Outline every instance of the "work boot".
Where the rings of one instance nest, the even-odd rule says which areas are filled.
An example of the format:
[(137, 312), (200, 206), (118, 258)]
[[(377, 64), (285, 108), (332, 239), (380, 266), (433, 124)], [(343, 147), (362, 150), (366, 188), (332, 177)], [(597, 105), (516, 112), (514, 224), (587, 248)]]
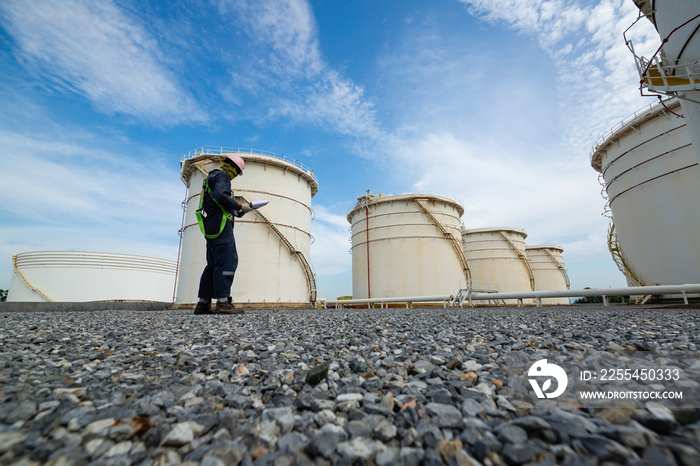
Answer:
[(210, 314), (214, 314), (214, 313), (209, 303), (198, 302), (196, 306), (194, 312), (195, 315)]
[(216, 308), (212, 313), (219, 314), (242, 314), (245, 312), (241, 309), (237, 309), (232, 303), (224, 302), (217, 302)]

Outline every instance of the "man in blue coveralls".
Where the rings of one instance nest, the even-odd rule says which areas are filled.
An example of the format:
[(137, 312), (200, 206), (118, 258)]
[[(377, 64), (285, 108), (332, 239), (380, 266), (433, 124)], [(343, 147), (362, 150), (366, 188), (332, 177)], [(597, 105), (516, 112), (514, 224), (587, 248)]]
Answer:
[[(248, 204), (241, 204), (232, 198), (231, 181), (242, 174), (245, 164), (244, 160), (236, 154), (230, 154), (224, 160), (220, 169), (211, 171), (203, 184), (202, 197), (199, 211), (201, 214), (200, 227), (206, 238), (206, 256), (207, 264), (201, 276), (198, 293), (199, 301), (195, 308), (194, 314), (243, 314), (243, 310), (237, 308), (231, 303), (230, 292), (238, 262), (238, 256), (233, 231), (234, 216), (240, 217), (254, 209)], [(216, 298), (216, 309), (211, 309), (211, 301)]]

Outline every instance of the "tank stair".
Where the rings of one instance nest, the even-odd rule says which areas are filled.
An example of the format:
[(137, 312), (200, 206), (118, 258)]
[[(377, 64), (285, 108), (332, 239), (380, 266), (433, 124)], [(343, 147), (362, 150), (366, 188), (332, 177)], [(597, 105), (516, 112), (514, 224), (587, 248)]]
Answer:
[(645, 295), (643, 296), (639, 296), (635, 301), (635, 305), (641, 305), (646, 304), (647, 301), (652, 298), (652, 295)]
[(431, 221), (440, 231), (443, 235), (449, 241), (457, 256), (464, 273), (465, 277), (468, 282), (471, 281), (471, 274), (466, 257), (463, 250), (462, 243), (452, 233), (447, 231), (445, 227), (421, 201), (420, 199), (414, 199), (414, 200)]
[(640, 74), (641, 82), (649, 91), (660, 93), (671, 93), (695, 90), (700, 89), (700, 70), (698, 61), (683, 65), (670, 65), (666, 62), (656, 59), (652, 60), (650, 64), (642, 57), (640, 57), (640, 64), (637, 66), (646, 71)]
[[(308, 261), (301, 250), (298, 250), (295, 246), (274, 223), (274, 222), (259, 210), (255, 210), (255, 212), (279, 238), (283, 244), (287, 247), (294, 257), (298, 258), (306, 277), (309, 293), (309, 298), (312, 305), (315, 305), (317, 298), (317, 290), (315, 276), (309, 262)], [(249, 201), (244, 197), (238, 195), (244, 202), (249, 203)]]
[(570, 282), (567, 271), (566, 270), (563, 265), (550, 251), (546, 250), (545, 251), (550, 259), (561, 272), (565, 278), (566, 286), (567, 289), (570, 289)]
[[(614, 261), (621, 272), (627, 277), (630, 282), (636, 286), (645, 286), (644, 282), (639, 278), (627, 263), (622, 252), (615, 230), (615, 224), (611, 222), (608, 234), (608, 247)], [(643, 295), (645, 296), (640, 296), (635, 300), (635, 304), (642, 305), (646, 303), (653, 295)]]
[(535, 292), (535, 281), (534, 274), (525, 254), (508, 238), (504, 232), (499, 231), (499, 233), (513, 251), (519, 258), (525, 267), (529, 276), (531, 290)]
[(654, 93), (674, 96), (688, 100), (692, 100), (682, 94), (677, 94), (689, 91), (700, 90), (700, 59), (669, 59), (664, 56), (663, 45), (667, 43), (670, 37), (685, 26), (698, 19), (700, 15), (691, 18), (671, 31), (651, 58), (647, 59), (636, 54), (631, 40), (626, 37), (628, 31), (641, 19), (651, 14), (651, 10), (645, 5), (642, 9), (638, 18), (623, 34), (627, 46), (633, 55), (640, 79), (640, 91), (645, 88)]
[[(495, 286), (473, 283), (469, 281), (454, 294), (449, 301), (449, 306), (452, 307), (456, 306), (463, 307), (465, 301), (467, 301), (472, 308), (473, 304), (471, 300), (471, 294), (476, 292), (479, 293), (498, 293), (502, 291)], [(488, 301), (498, 305), (506, 305), (505, 299), (494, 299)]]
[(25, 284), (29, 288), (40, 295), (49, 302), (54, 302), (54, 300), (50, 298), (44, 293), (39, 289), (33, 286), (22, 273), (19, 266), (17, 264), (17, 257), (16, 255), (12, 257), (13, 265), (13, 270), (17, 275)]

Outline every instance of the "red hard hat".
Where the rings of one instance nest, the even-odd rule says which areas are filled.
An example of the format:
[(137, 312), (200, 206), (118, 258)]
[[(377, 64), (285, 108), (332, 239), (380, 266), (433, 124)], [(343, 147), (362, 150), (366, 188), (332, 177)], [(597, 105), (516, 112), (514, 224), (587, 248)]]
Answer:
[(239, 176), (241, 176), (243, 172), (245, 166), (245, 162), (243, 158), (236, 154), (228, 154), (224, 160), (225, 163), (229, 163), (237, 168)]

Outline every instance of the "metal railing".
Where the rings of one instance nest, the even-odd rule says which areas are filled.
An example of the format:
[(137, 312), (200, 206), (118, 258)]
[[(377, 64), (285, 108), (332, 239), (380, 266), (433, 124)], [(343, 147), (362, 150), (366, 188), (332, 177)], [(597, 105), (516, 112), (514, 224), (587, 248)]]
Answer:
[(284, 155), (269, 151), (257, 149), (245, 148), (236, 148), (217, 146), (204, 146), (192, 150), (181, 156), (181, 163), (189, 159), (202, 155), (220, 155), (228, 153), (240, 153), (256, 155), (262, 155), (279, 159), (289, 163), (301, 169), (312, 177), (318, 183), (318, 178), (310, 168), (297, 160)]
[(534, 291), (535, 289), (535, 280), (533, 271), (528, 260), (526, 256), (507, 236), (503, 231), (498, 231), (499, 234), (507, 244), (510, 248), (516, 255), (524, 266), (527, 272), (529, 277), (531, 290)]
[[(537, 307), (542, 307), (542, 298), (602, 297), (604, 306), (609, 306), (608, 297), (613, 296), (642, 295), (681, 295), (684, 303), (688, 305), (688, 294), (700, 294), (700, 284), (685, 284), (683, 285), (667, 285), (632, 287), (608, 288), (545, 291), (485, 293), (470, 293), (467, 299), (469, 305), (473, 307), (473, 301), (518, 300), (518, 307), (522, 306), (522, 299), (534, 299)], [(405, 303), (407, 308), (412, 307), (413, 303), (441, 303), (445, 308), (450, 307), (450, 302), (454, 302), (454, 295), (440, 295), (438, 296), (425, 296), (358, 299), (334, 300), (322, 301), (325, 307), (333, 306), (337, 309), (341, 309), (345, 306), (364, 305), (371, 307), (377, 304), (383, 306), (392, 303)]]
[(421, 199), (416, 198), (414, 200), (431, 221), (438, 229), (442, 233), (443, 237), (449, 241), (457, 257), (467, 281), (471, 281), (471, 273), (463, 248), (461, 238), (458, 240), (452, 233), (448, 232), (444, 225), (442, 225), (428, 208), (428, 207), (421, 202)]
[(17, 275), (25, 284), (29, 289), (35, 292), (40, 295), (44, 298), (49, 302), (54, 302), (54, 300), (49, 297), (39, 289), (32, 285), (20, 270), (20, 268), (18, 265), (18, 258), (16, 254), (12, 258), (13, 266), (13, 270)]
[[(593, 156), (604, 143), (621, 129), (636, 119), (652, 110), (660, 104), (656, 101), (655, 103), (649, 104), (639, 109), (632, 114), (625, 118), (605, 132), (597, 139), (590, 151), (589, 158), (592, 161)], [(674, 99), (676, 97), (670, 97), (662, 101), (664, 104)]]
[(633, 55), (640, 79), (639, 88), (642, 96), (654, 96), (662, 98), (658, 95), (643, 94), (645, 88), (654, 93), (669, 95), (691, 100), (678, 92), (697, 89), (700, 82), (700, 65), (697, 59), (687, 60), (670, 59), (666, 57), (660, 58), (664, 53), (663, 48), (673, 34), (700, 17), (700, 15), (694, 16), (670, 31), (667, 37), (663, 38), (661, 44), (650, 59), (638, 56), (634, 50), (632, 41), (627, 38), (627, 32), (643, 18), (653, 12), (644, 13), (641, 9), (638, 18), (624, 31), (623, 35), (626, 45)]
[[(303, 250), (296, 239), (291, 239), (278, 228), (278, 225), (283, 226), (279, 223), (269, 214), (265, 214), (259, 210), (254, 210), (255, 214), (259, 216), (278, 237), (291, 253), (293, 257), (296, 257), (299, 261), (307, 281), (310, 303), (315, 306), (317, 298), (317, 290), (315, 274), (309, 261), (304, 254)], [(245, 203), (251, 202), (243, 196), (234, 196), (242, 199)], [(296, 235), (296, 230), (291, 231)], [(285, 227), (291, 227), (287, 225)]]
[(567, 289), (570, 289), (570, 281), (567, 272), (562, 263), (550, 250), (544, 250), (549, 258), (559, 270), (562, 274), (565, 280), (566, 285)]
[(663, 93), (696, 90), (700, 87), (700, 60), (696, 59), (688, 60), (678, 60), (662, 59), (658, 56), (648, 60), (643, 57), (639, 57), (638, 68), (645, 70), (641, 76), (641, 85), (646, 86), (649, 91)]

